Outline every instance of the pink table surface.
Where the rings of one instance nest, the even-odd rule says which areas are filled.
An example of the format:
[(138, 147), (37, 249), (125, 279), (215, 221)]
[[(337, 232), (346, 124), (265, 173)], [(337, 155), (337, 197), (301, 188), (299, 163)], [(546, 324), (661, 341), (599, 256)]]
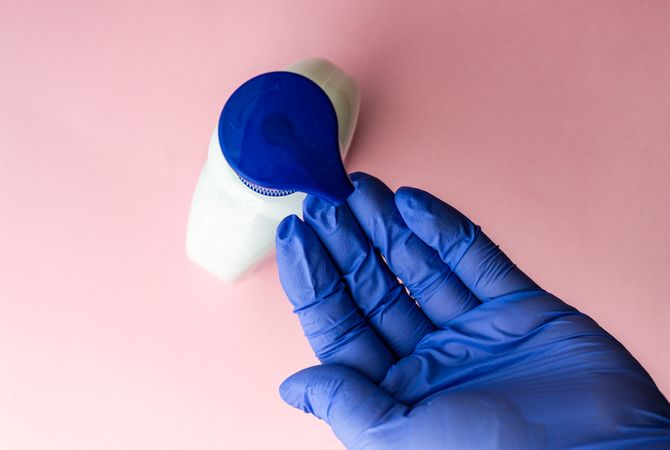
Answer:
[(453, 2), (359, 1), (36, 2), (0, 1), (0, 449), (325, 449), (341, 447), (324, 424), (282, 404), (276, 389), (285, 376), (315, 362), (279, 285), (274, 259), (266, 261), (247, 282), (224, 286), (187, 260), (183, 244), (191, 196), (219, 110), (234, 88), (249, 77), (312, 55), (328, 57), (359, 78), (363, 92), (362, 115), (348, 168), (375, 173), (395, 188), (405, 183), (431, 190), (472, 216), (543, 286), (587, 313), (620, 339), (650, 372), (666, 395), (670, 393), (670, 236), (670, 2), (578, 1)]

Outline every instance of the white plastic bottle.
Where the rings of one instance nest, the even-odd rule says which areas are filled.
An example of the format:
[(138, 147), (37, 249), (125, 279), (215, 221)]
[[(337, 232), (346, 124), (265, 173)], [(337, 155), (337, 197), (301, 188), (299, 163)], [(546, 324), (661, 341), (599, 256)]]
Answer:
[[(276, 227), (283, 218), (292, 214), (302, 215), (302, 204), (305, 194), (300, 192), (275, 197), (259, 194), (245, 186), (223, 156), (216, 128), (210, 139), (208, 154), (194, 193), (189, 217), (186, 241), (187, 254), (191, 260), (223, 281), (232, 282), (250, 270), (274, 249)], [(339, 147), (342, 158), (346, 156), (353, 136), (359, 111), (360, 93), (357, 82), (328, 60), (314, 58), (300, 61), (283, 70), (305, 76), (321, 87), (334, 107), (337, 118)]]

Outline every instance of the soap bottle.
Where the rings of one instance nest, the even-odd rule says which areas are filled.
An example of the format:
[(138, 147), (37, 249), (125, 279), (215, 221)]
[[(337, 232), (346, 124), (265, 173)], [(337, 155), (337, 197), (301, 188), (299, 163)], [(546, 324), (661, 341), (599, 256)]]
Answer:
[[(186, 240), (187, 255), (195, 263), (225, 282), (233, 282), (249, 271), (274, 250), (276, 227), (282, 219), (291, 214), (302, 215), (302, 201), (308, 192), (323, 196), (330, 201), (341, 202), (350, 188), (341, 162), (347, 155), (357, 122), (360, 100), (359, 86), (354, 79), (332, 63), (324, 59), (312, 58), (295, 63), (278, 72), (267, 74), (262, 89), (271, 90), (282, 84), (284, 79), (291, 77), (281, 72), (298, 75), (297, 85), (300, 89), (309, 87), (299, 79), (304, 77), (320, 88), (321, 95), (332, 105), (335, 134), (333, 138), (339, 157), (331, 168), (322, 168), (320, 164), (308, 164), (300, 158), (311, 155), (299, 154), (295, 160), (292, 153), (278, 155), (275, 147), (253, 155), (255, 168), (248, 170), (250, 155), (238, 155), (238, 147), (251, 147), (252, 152), (267, 144), (268, 137), (249, 137), (249, 132), (225, 129), (253, 108), (258, 98), (268, 92), (233, 94), (225, 106), (218, 124), (210, 139), (207, 158), (196, 186), (189, 215)], [(267, 128), (272, 142), (274, 133), (286, 142), (280, 144), (290, 148), (297, 139), (292, 137), (293, 129), (278, 119), (273, 121), (266, 118), (264, 123), (257, 126)], [(308, 111), (295, 111), (299, 120), (320, 120), (321, 116), (311, 117)], [(305, 104), (308, 110), (311, 103), (292, 102), (290, 98), (282, 104), (295, 110)], [(326, 110), (322, 122), (316, 123), (316, 127), (303, 127), (308, 133), (322, 125), (327, 128), (328, 115)], [(317, 184), (312, 192), (309, 187), (319, 178), (333, 181), (330, 187)], [(306, 183), (292, 182), (301, 176), (310, 178)], [(331, 172), (310, 174), (315, 168)], [(282, 166), (279, 175), (271, 170), (276, 166)], [(292, 167), (290, 161), (307, 167)], [(279, 84), (274, 83), (272, 76), (279, 76)], [(312, 152), (303, 147), (298, 152)], [(298, 90), (296, 95), (303, 96), (302, 91)], [(243, 92), (245, 85), (237, 89)]]

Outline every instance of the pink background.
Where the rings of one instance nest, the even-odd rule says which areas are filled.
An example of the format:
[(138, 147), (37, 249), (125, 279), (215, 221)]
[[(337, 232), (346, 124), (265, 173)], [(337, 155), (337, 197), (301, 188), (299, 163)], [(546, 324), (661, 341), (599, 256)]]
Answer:
[(350, 169), (373, 172), (395, 187), (406, 183), (431, 190), (472, 216), (542, 285), (589, 314), (620, 339), (650, 372), (666, 395), (670, 393), (670, 236), (670, 1), (484, 2), (328, 1), (66, 2), (0, 0), (0, 449), (279, 449), (340, 448), (327, 426), (281, 403), (276, 389), (285, 376), (315, 362), (280, 288), (273, 259), (263, 264), (252, 278), (236, 286), (223, 285), (185, 259), (184, 236), (190, 200), (220, 108), (235, 87), (253, 75), (311, 56), (326, 56), (359, 78), (363, 92), (362, 116), (349, 163)]

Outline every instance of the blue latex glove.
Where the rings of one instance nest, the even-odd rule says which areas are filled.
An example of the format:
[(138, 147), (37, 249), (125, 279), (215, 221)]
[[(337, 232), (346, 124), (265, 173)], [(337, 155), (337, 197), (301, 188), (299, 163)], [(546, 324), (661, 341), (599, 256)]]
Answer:
[(620, 344), (591, 319), (535, 285), (479, 228), (458, 211), (429, 194), (413, 188), (400, 188), (395, 195), (379, 180), (361, 173), (352, 175), (356, 190), (345, 205), (336, 208), (311, 196), (304, 201), (304, 223), (294, 215), (282, 221), (277, 232), (277, 256), (281, 281), (310, 343), (322, 365), (306, 369), (288, 378), (279, 389), (286, 403), (326, 420), (340, 440), (351, 449), (580, 448), (670, 448), (670, 406), (641, 365)]

